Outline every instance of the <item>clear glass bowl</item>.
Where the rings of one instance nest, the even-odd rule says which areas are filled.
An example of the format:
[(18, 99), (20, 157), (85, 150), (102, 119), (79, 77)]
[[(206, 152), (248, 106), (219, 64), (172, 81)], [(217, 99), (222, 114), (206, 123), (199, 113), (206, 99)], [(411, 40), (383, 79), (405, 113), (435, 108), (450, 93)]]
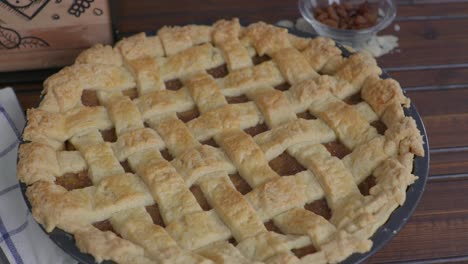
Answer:
[(366, 1), (363, 0), (299, 0), (298, 5), (299, 5), (299, 9), (303, 17), (314, 29), (319, 35), (331, 38), (341, 43), (357, 47), (368, 41), (375, 34), (388, 26), (394, 19), (396, 15), (396, 6), (393, 0), (368, 0), (367, 2), (378, 5), (379, 17), (376, 24), (369, 28), (357, 30), (345, 29), (337, 29), (324, 24), (315, 19), (314, 14), (315, 7), (322, 7), (327, 6), (334, 2), (339, 3), (347, 2), (353, 5), (358, 5)]

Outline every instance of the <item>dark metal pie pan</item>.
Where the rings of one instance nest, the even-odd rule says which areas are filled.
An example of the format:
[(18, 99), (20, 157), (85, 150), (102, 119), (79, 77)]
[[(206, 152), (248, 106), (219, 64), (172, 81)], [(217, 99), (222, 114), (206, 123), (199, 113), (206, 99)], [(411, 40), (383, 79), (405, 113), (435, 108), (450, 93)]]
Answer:
[[(370, 251), (362, 254), (358, 253), (353, 254), (340, 263), (344, 264), (360, 263), (374, 254), (401, 230), (413, 213), (417, 206), (425, 188), (429, 169), (429, 147), (426, 130), (422, 121), (422, 119), (415, 106), (411, 103), (410, 107), (404, 111), (406, 116), (412, 117), (416, 122), (418, 128), (423, 136), (424, 149), (425, 153), (425, 157), (415, 157), (414, 164), (413, 174), (419, 177), (414, 184), (408, 187), (405, 203), (393, 212), (386, 223), (379, 228), (370, 239), (374, 242)], [(83, 253), (77, 248), (75, 241), (72, 235), (58, 228), (56, 228), (48, 234), (40, 224), (42, 229), (58, 246), (81, 263), (86, 264), (92, 264), (96, 263), (92, 255)], [(302, 37), (314, 37), (314, 35), (296, 30), (289, 30), (290, 33)], [(27, 186), (24, 183), (20, 183), (22, 193), (28, 207), (31, 211), (31, 206), (25, 194)], [(342, 50), (344, 57), (349, 57), (352, 53), (339, 44), (336, 45)], [(388, 74), (384, 72), (381, 77), (384, 78), (389, 78)], [(111, 261), (105, 261), (101, 263), (110, 264), (115, 262)], [(148, 32), (148, 35), (154, 35), (154, 32)]]

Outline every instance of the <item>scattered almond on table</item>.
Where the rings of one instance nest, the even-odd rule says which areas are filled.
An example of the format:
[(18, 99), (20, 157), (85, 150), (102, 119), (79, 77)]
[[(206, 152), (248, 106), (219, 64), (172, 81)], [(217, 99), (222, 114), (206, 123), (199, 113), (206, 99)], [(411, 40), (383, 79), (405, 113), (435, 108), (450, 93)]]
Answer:
[(314, 14), (315, 18), (320, 22), (324, 24), (334, 28), (345, 29), (362, 29), (369, 28), (375, 25), (377, 21), (378, 17), (378, 10), (377, 6), (371, 5), (367, 1), (363, 3), (358, 5), (353, 5), (347, 2), (341, 3), (340, 4), (334, 3), (328, 6), (323, 7), (319, 7), (315, 9)]

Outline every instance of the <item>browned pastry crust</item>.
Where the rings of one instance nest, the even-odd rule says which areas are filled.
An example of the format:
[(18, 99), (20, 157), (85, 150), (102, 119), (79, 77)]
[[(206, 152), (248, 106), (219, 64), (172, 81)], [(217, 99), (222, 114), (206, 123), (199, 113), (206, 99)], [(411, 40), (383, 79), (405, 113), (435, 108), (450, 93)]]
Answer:
[[(26, 194), (32, 206), (35, 219), (49, 231), (58, 227), (74, 235), (79, 249), (93, 255), (97, 261), (108, 260), (125, 263), (338, 263), (355, 252), (367, 252), (373, 243), (368, 239), (388, 218), (394, 209), (405, 202), (406, 188), (418, 178), (411, 174), (413, 155), (423, 156), (422, 139), (413, 119), (404, 115), (403, 110), (409, 103), (396, 80), (380, 78), (381, 70), (370, 56), (357, 53), (345, 59), (332, 40), (321, 37), (310, 39), (290, 35), (286, 30), (260, 22), (243, 27), (235, 19), (218, 21), (212, 26), (163, 27), (156, 36), (147, 36), (143, 33), (121, 40), (115, 47), (97, 45), (79, 55), (74, 65), (65, 68), (44, 82), (44, 98), (38, 108), (28, 110), (28, 124), (22, 136), (27, 142), (19, 148), (18, 178), (29, 186)], [(279, 156), (286, 156), (304, 170), (281, 177), (272, 165)], [(62, 176), (77, 173), (90, 179), (83, 188), (68, 189), (60, 185)], [(331, 212), (330, 220), (308, 209), (316, 201), (325, 201)], [(347, 151), (341, 159), (332, 155), (324, 144), (338, 141)], [(357, 187), (370, 176), (375, 182), (364, 196)], [(209, 70), (224, 65), (228, 75), (212, 77)], [(101, 230), (92, 225), (106, 219), (111, 230)], [(363, 100), (351, 105), (346, 99), (358, 93)], [(381, 133), (371, 124), (380, 119), (386, 131)], [(253, 136), (245, 132), (260, 125), (265, 127)], [(147, 207), (152, 205), (160, 215), (157, 222)], [(296, 253), (307, 247), (316, 249), (303, 256)], [(88, 106), (87, 95), (92, 94), (96, 105)], [(182, 87), (167, 89), (169, 82), (180, 83)], [(258, 64), (255, 59), (256, 55), (268, 60)], [(112, 138), (101, 131), (116, 131)], [(188, 111), (193, 111), (183, 119), (177, 118)], [(237, 186), (246, 186), (248, 191), (239, 190)]]

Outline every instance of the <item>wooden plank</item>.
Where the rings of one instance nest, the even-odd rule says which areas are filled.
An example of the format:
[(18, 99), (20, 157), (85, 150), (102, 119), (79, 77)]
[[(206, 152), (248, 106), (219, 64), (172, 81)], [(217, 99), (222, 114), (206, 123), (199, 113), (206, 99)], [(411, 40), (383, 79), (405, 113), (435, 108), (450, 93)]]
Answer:
[(468, 60), (468, 27), (468, 18), (462, 19), (436, 20), (412, 21), (406, 21), (396, 22), (400, 27), (400, 31), (395, 31), (392, 25), (383, 31), (382, 34), (392, 34), (399, 37), (399, 52), (385, 55), (378, 59), (379, 64), (383, 67), (393, 67), (391, 68), (424, 65), (466, 63)]
[(426, 127), (428, 134), (429, 141), (431, 148), (444, 148), (449, 147), (468, 146), (468, 113), (464, 114), (453, 114), (423, 117), (423, 121)]
[(14, 89), (18, 97), (20, 97), (24, 94), (22, 93), (35, 92), (39, 95), (43, 88), (42, 83), (43, 82), (33, 82), (29, 83), (25, 82), (20, 82), (22, 83), (9, 83), (8, 86), (12, 86)]
[(48, 68), (67, 65), (71, 64), (76, 58), (79, 53), (84, 49), (89, 47), (89, 45), (83, 47), (74, 49), (65, 49), (65, 48), (54, 50), (41, 50), (22, 52), (11, 52), (11, 54), (5, 55), (0, 55), (0, 65), (4, 65), (1, 68), (2, 71), (11, 71), (20, 69), (24, 70), (44, 68)]
[(442, 257), (452, 257), (464, 255), (468, 252), (468, 213), (459, 213), (423, 216), (414, 216), (401, 232), (387, 245), (369, 260), (368, 263), (409, 262), (407, 261), (434, 259)]
[(468, 151), (456, 151), (458, 152), (453, 152), (435, 153), (431, 154), (430, 174), (433, 175), (456, 174), (463, 174), (468, 173)]
[(0, 85), (9, 85), (17, 83), (29, 83), (38, 82), (42, 83), (46, 78), (59, 71), (63, 67), (56, 67), (58, 68), (53, 68), (38, 70), (25, 71), (5, 72), (0, 72), (0, 78), (1, 82)]
[(403, 88), (411, 88), (425, 86), (427, 87), (432, 86), (444, 86), (449, 85), (468, 84), (468, 67), (461, 67), (457, 68), (452, 68), (434, 69), (420, 70), (398, 71), (390, 71), (389, 73), (391, 77), (399, 81)]
[(468, 180), (459, 180), (461, 181), (437, 182), (431, 182), (427, 184), (426, 189), (418, 207), (413, 216), (421, 216), (438, 215), (460, 213), (466, 213), (468, 218), (468, 204), (460, 201), (468, 201), (468, 192), (464, 191), (468, 189)]
[(31, 108), (37, 107), (39, 102), (40, 91), (32, 91), (34, 92), (29, 92), (21, 93), (18, 97), (19, 102), (23, 110), (24, 109), (25, 110)]
[(466, 0), (460, 1), (455, 1), (453, 0), (440, 2), (442, 1), (437, 1), (430, 3), (426, 0), (421, 1), (417, 1), (413, 4), (407, 4), (403, 5), (399, 3), (397, 6), (397, 19), (404, 19), (408, 17), (423, 16), (431, 16), (444, 17), (462, 15), (468, 15), (468, 6)]
[(257, 1), (253, 5), (251, 1), (232, 1), (222, 0), (213, 2), (211, 1), (183, 1), (179, 2), (171, 1), (120, 1), (116, 3), (115, 11), (118, 18), (116, 24), (121, 32), (136, 32), (152, 30), (156, 30), (165, 25), (180, 25), (196, 23), (211, 23), (219, 19), (225, 19), (234, 17), (238, 17), (245, 23), (255, 22), (261, 20), (270, 23), (274, 23), (282, 19), (288, 19), (295, 20), (300, 17), (297, 5), (297, 1), (293, 0), (282, 1), (278, 0), (270, 1)]
[(442, 257), (461, 256), (468, 254), (468, 203), (462, 202), (468, 200), (468, 180), (457, 181), (430, 183), (427, 186), (422, 199), (416, 211), (413, 216), (403, 229), (381, 250), (368, 261), (368, 263), (380, 263), (401, 261), (422, 260)]
[[(412, 0), (414, 4), (442, 4), (440, 0)], [(456, 3), (467, 3), (468, 1), (466, 0), (445, 0), (444, 3), (451, 3), (449, 2)]]
[(432, 91), (428, 91), (408, 92), (408, 95), (417, 108), (419, 113), (423, 116), (431, 116), (452, 114), (463, 113), (468, 113), (468, 88), (466, 89), (440, 90)]
[[(120, 1), (113, 4), (117, 19), (117, 24), (121, 32), (135, 32), (151, 30), (156, 30), (162, 26), (170, 24), (207, 23), (222, 18), (239, 17), (244, 20), (252, 22), (261, 20), (272, 23), (282, 19), (296, 19), (300, 17), (297, 7), (297, 1), (292, 0), (284, 1), (280, 0), (264, 1), (257, 1), (253, 5), (251, 1), (243, 0), (234, 2), (226, 0), (222, 0), (214, 2), (210, 1), (194, 1), (173, 2), (151, 1), (147, 0), (138, 2)], [(448, 1), (442, 5), (410, 5), (414, 1), (408, 0), (398, 1), (398, 17), (427, 16), (432, 16), (436, 15), (449, 16), (464, 14), (468, 14), (468, 6), (460, 3), (449, 3), (453, 1)]]

